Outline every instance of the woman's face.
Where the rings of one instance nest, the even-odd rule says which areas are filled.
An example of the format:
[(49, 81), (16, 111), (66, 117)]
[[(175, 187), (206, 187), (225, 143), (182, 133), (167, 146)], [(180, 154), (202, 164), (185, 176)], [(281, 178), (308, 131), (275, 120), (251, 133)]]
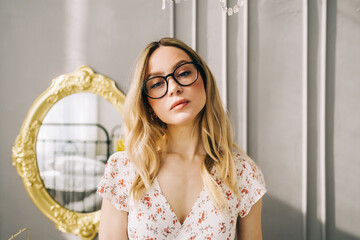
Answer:
[[(205, 105), (206, 97), (203, 80), (199, 72), (198, 79), (191, 86), (180, 86), (171, 76), (167, 78), (168, 82), (168, 90), (165, 96), (159, 99), (154, 99), (148, 98), (148, 101), (151, 107), (160, 120), (169, 125), (185, 125), (193, 122), (196, 117)], [(161, 46), (152, 53), (149, 59), (146, 74), (146, 79), (153, 76), (165, 76), (173, 72), (176, 67), (182, 62), (192, 62), (191, 58), (182, 50), (178, 48), (169, 46)]]

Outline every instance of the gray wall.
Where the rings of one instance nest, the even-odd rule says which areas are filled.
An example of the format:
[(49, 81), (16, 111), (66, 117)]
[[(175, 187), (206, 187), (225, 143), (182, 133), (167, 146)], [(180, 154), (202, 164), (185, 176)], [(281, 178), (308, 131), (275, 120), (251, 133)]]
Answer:
[[(261, 167), (265, 175), (268, 191), (263, 202), (263, 239), (342, 239), (347, 240), (360, 239), (360, 206), (357, 201), (360, 196), (360, 151), (360, 93), (360, 67), (360, 0), (329, 1), (273, 0), (251, 0), (238, 14), (228, 17), (223, 14), (217, 1), (183, 1), (175, 6), (161, 10), (161, 1), (136, 0), (128, 1), (105, 0), (100, 2), (93, 0), (62, 1), (48, 0), (0, 0), (0, 50), (1, 132), (0, 239), (6, 239), (21, 228), (30, 226), (33, 239), (64, 239), (68, 236), (59, 233), (54, 226), (35, 206), (27, 195), (21, 180), (11, 165), (11, 148), (29, 108), (38, 95), (48, 87), (54, 77), (67, 72), (73, 72), (78, 66), (85, 64), (116, 81), (119, 88), (126, 93), (129, 85), (128, 80), (136, 58), (146, 43), (164, 36), (174, 36), (186, 42), (202, 55), (213, 71), (223, 98), (232, 118), (237, 141)], [(228, 1), (231, 6), (236, 1)]]

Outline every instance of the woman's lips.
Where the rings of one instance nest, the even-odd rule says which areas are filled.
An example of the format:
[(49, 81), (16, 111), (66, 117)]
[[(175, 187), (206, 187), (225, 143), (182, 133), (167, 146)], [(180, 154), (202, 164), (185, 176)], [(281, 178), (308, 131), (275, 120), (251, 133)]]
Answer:
[(175, 108), (174, 106), (172, 110), (177, 110), (181, 109), (187, 105), (188, 103), (189, 102), (184, 102), (182, 103), (181, 103), (175, 106)]
[(170, 111), (171, 110), (178, 110), (183, 108), (190, 102), (187, 100), (182, 100), (175, 102), (171, 107)]

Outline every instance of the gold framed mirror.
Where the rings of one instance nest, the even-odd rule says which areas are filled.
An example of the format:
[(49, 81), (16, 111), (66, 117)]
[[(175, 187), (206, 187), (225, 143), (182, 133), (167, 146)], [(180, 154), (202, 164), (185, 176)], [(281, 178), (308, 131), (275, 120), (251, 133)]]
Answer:
[[(98, 97), (104, 99), (114, 107), (121, 116), (123, 112), (123, 106), (125, 99), (125, 95), (115, 86), (115, 82), (104, 76), (96, 73), (88, 66), (82, 66), (73, 73), (61, 75), (53, 80), (51, 86), (37, 98), (29, 110), (23, 123), (19, 134), (12, 149), (12, 158), (13, 164), (22, 179), (26, 190), (34, 203), (44, 215), (54, 222), (56, 226), (60, 231), (77, 235), (83, 239), (89, 240), (94, 238), (98, 231), (100, 211), (98, 210), (77, 211), (72, 205), (66, 205), (62, 203), (49, 190), (54, 181), (61, 181), (57, 179), (49, 182), (45, 177), (48, 169), (43, 170), (43, 163), (39, 161), (39, 130), (43, 128), (45, 118), (50, 111), (58, 102), (77, 94), (89, 93)], [(107, 153), (102, 155), (101, 160), (105, 165), (106, 159), (109, 155), (109, 150)], [(61, 161), (57, 157), (56, 165), (61, 165)], [(79, 187), (79, 184), (75, 182), (73, 186)], [(67, 140), (66, 144), (75, 142)], [(79, 183), (89, 181), (83, 179)], [(96, 175), (100, 177), (100, 170)], [(97, 130), (93, 133), (98, 134)], [(109, 139), (105, 140), (109, 143)]]

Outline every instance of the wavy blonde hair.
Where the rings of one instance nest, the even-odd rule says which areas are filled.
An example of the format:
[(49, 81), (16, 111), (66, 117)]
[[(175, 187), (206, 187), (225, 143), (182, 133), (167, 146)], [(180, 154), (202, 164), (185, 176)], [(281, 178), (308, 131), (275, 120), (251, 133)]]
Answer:
[(227, 206), (224, 195), (210, 173), (211, 169), (215, 166), (220, 174), (226, 185), (238, 196), (237, 185), (233, 156), (233, 147), (241, 151), (233, 142), (232, 127), (228, 116), (224, 110), (214, 77), (204, 60), (192, 49), (181, 41), (173, 38), (162, 38), (160, 41), (151, 43), (144, 49), (137, 62), (133, 75), (133, 79), (128, 93), (126, 99), (124, 111), (124, 117), (127, 133), (125, 144), (128, 157), (137, 169), (137, 174), (129, 193), (132, 194), (136, 203), (141, 199), (145, 192), (151, 185), (156, 177), (160, 166), (160, 159), (164, 156), (166, 147), (166, 124), (160, 120), (151, 118), (151, 108), (146, 97), (142, 91), (142, 85), (145, 78), (146, 71), (150, 56), (155, 50), (161, 46), (171, 46), (182, 50), (187, 53), (190, 58), (200, 66), (199, 71), (203, 79), (206, 93), (206, 104), (197, 119), (200, 129), (200, 134), (205, 150), (207, 154), (201, 168), (201, 175), (203, 183), (215, 205), (219, 210), (223, 209)]

